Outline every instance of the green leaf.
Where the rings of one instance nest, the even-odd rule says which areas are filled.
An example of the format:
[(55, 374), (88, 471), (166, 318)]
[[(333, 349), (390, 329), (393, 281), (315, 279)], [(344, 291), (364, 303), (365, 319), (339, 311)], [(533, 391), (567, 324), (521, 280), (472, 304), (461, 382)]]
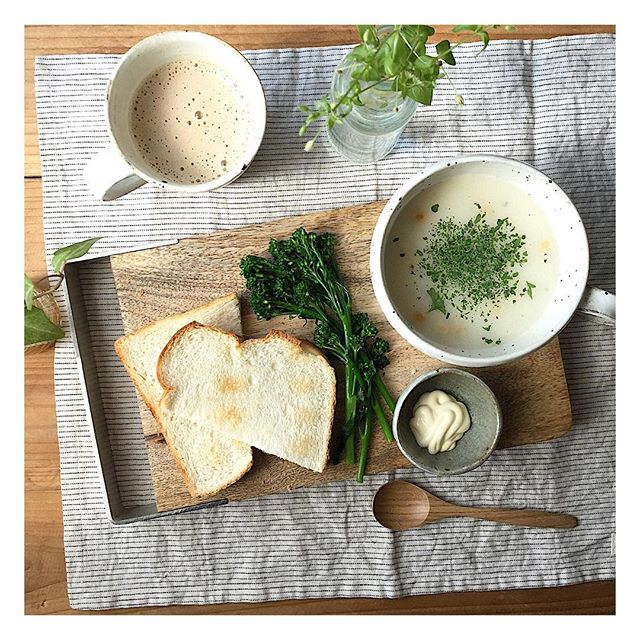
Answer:
[(417, 58), (414, 63), (414, 68), (417, 74), (424, 80), (428, 79), (431, 80), (438, 77), (439, 71), (438, 58), (427, 55), (422, 55)]
[(400, 30), (408, 36), (414, 37), (419, 37), (422, 39), (426, 40), (427, 38), (435, 33), (435, 29), (430, 26), (426, 25), (401, 25)]
[(481, 50), (475, 55), (478, 55), (483, 51), (485, 50), (489, 43), (490, 39), (489, 34), (484, 30), (480, 30), (477, 32), (481, 39), (483, 43), (483, 46)]
[(353, 79), (367, 81), (375, 81), (380, 79), (380, 74), (376, 70), (371, 64), (362, 62), (363, 63), (356, 63), (352, 68), (351, 74)]
[(536, 286), (536, 285), (526, 281), (527, 290), (527, 294), (531, 299), (533, 298), (532, 291)]
[(323, 115), (327, 115), (331, 110), (328, 96), (323, 96), (316, 104), (316, 110), (318, 114)]
[(407, 61), (410, 53), (410, 48), (406, 40), (402, 36), (400, 32), (396, 32), (390, 35), (390, 45), (392, 57), (401, 65), (401, 69)]
[(444, 301), (438, 291), (431, 287), (427, 292), (431, 299), (432, 304), (428, 311), (430, 312), (435, 310), (440, 311), (446, 315), (446, 310)]
[(392, 31), (382, 43), (374, 59), (377, 68), (386, 76), (394, 76), (402, 70), (407, 61), (409, 50), (407, 44), (403, 39), (398, 31)]
[(462, 31), (475, 31), (478, 27), (478, 25), (457, 25), (452, 28), (452, 32), (454, 33), (458, 33)]
[(24, 344), (27, 345), (54, 341), (64, 337), (64, 332), (61, 327), (53, 323), (39, 307), (33, 306), (30, 309), (24, 308)]
[(384, 71), (376, 68), (376, 66), (368, 66), (365, 73), (363, 76), (363, 81), (369, 81), (376, 82), (384, 77)]
[(431, 105), (433, 93), (433, 85), (422, 83), (420, 84), (415, 84), (407, 89), (407, 96), (419, 103), (427, 106)]
[(360, 44), (353, 48), (347, 55), (348, 59), (356, 61), (370, 61), (373, 57), (376, 51), (375, 47), (368, 45), (364, 44)]
[(374, 25), (358, 25), (357, 28), (361, 41), (366, 44), (371, 44), (375, 45), (379, 42), (376, 29)]
[(85, 240), (59, 249), (52, 255), (52, 267), (56, 273), (60, 273), (63, 271), (65, 263), (70, 260), (81, 257), (87, 253), (96, 241), (102, 238), (100, 237)]
[(436, 46), (436, 50), (440, 58), (446, 63), (450, 65), (454, 66), (456, 63), (455, 59), (451, 50), (451, 44), (449, 40), (443, 40), (438, 42)]
[(312, 112), (310, 112), (305, 121), (305, 123), (307, 126), (315, 121), (321, 117), (320, 113), (316, 111)]
[(434, 30), (430, 27), (423, 25), (405, 25), (400, 27), (400, 31), (402, 35), (407, 41), (412, 52), (410, 58), (414, 59), (419, 56), (424, 55), (426, 43), (430, 35), (434, 34)]
[(24, 304), (29, 311), (32, 307), (33, 301), (35, 294), (35, 285), (25, 272), (24, 277)]

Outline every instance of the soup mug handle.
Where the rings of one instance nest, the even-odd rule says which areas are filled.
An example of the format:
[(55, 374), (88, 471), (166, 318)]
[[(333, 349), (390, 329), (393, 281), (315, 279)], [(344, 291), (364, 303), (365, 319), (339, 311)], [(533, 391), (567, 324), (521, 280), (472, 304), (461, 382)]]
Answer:
[(87, 163), (84, 173), (85, 180), (90, 190), (95, 196), (104, 201), (110, 201), (125, 195), (146, 184), (146, 181), (136, 174), (117, 149), (112, 144), (103, 149)]
[(611, 325), (615, 325), (615, 318), (616, 314), (615, 305), (615, 295), (598, 288), (587, 286), (580, 302), (577, 310), (582, 313), (593, 317), (596, 322)]

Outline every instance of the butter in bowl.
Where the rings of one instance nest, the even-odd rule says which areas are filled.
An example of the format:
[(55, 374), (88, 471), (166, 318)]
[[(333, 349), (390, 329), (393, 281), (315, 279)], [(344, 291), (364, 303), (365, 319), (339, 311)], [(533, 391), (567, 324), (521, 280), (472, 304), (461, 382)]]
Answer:
[(476, 468), (489, 458), (496, 446), (501, 433), (502, 415), (497, 399), (489, 387), (478, 377), (464, 370), (452, 368), (441, 368), (429, 372), (417, 378), (404, 390), (397, 403), (393, 419), (393, 430), (398, 446), (405, 457), (417, 467), (435, 475), (451, 475), (464, 473)]

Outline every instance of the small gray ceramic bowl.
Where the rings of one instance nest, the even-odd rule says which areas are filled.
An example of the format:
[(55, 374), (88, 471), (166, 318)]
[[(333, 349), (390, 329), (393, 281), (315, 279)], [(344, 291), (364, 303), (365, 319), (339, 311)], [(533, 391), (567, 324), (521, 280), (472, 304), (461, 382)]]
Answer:
[[(415, 379), (404, 391), (397, 402), (393, 418), (393, 430), (398, 446), (407, 459), (417, 467), (436, 475), (451, 475), (464, 473), (477, 467), (487, 460), (497, 445), (502, 425), (502, 414), (495, 396), (489, 387), (475, 375), (463, 370), (451, 368), (441, 368), (429, 372)], [(409, 425), (415, 405), (421, 395), (434, 390), (442, 390), (464, 404), (469, 412), (472, 425), (451, 451), (432, 454), (418, 445)]]

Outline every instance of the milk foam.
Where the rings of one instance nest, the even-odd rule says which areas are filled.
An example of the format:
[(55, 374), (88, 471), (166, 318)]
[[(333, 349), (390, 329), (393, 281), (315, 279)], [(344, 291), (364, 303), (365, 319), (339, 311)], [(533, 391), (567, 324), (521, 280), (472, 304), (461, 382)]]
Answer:
[(238, 173), (250, 138), (250, 120), (246, 100), (232, 78), (228, 77), (222, 69), (205, 60), (181, 59), (162, 66), (147, 77), (136, 91), (131, 107), (129, 121), (131, 133), (143, 160), (166, 180), (182, 184), (194, 184), (212, 181), (231, 171)]

